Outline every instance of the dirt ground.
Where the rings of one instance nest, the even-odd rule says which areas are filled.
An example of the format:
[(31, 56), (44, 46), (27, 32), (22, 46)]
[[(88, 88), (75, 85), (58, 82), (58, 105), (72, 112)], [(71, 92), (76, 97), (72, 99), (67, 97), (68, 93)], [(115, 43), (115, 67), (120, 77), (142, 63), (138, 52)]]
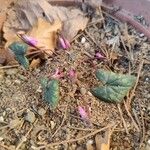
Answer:
[[(78, 35), (71, 44), (71, 48), (67, 51), (59, 49), (50, 58), (43, 62), (39, 68), (32, 70), (25, 70), (20, 67), (0, 70), (0, 149), (19, 150), (44, 149), (48, 150), (52, 149), (61, 150), (90, 150), (87, 143), (91, 142), (94, 148), (96, 147), (95, 136), (94, 132), (104, 127), (115, 124), (116, 126), (110, 138), (110, 150), (144, 150), (150, 137), (150, 61), (150, 44), (145, 36), (131, 27), (127, 25), (121, 24), (104, 14), (105, 22), (96, 22), (97, 18), (93, 18), (92, 23), (89, 23), (85, 31), (79, 33)], [(131, 92), (125, 99), (123, 103), (118, 105), (103, 102), (94, 97), (90, 92), (90, 88), (98, 84), (94, 72), (100, 68), (111, 70), (118, 73), (131, 74), (137, 76), (137, 86), (134, 93)], [(40, 83), (41, 76), (42, 77), (53, 74), (58, 67), (66, 75), (60, 79), (60, 101), (57, 110), (50, 110), (48, 105), (43, 99), (43, 95)], [(91, 126), (87, 126), (81, 119), (77, 110), (78, 105), (87, 105), (91, 107), (90, 118)], [(95, 51), (100, 51), (103, 50), (107, 57), (103, 60), (94, 58)], [(72, 67), (77, 73), (77, 79), (70, 79), (67, 74)], [(87, 135), (87, 137), (82, 140), (77, 140), (82, 137)], [(102, 136), (105, 132), (96, 132)], [(46, 147), (50, 142), (53, 147)], [(69, 139), (78, 139), (73, 142)], [(66, 140), (71, 142), (60, 143)], [(91, 132), (92, 134), (88, 136)]]

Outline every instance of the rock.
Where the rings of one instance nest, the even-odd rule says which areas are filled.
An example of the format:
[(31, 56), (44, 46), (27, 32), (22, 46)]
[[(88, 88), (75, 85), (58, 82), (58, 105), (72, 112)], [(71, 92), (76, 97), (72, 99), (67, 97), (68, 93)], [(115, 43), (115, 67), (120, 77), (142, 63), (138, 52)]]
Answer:
[(45, 115), (46, 111), (45, 109), (41, 108), (38, 110), (38, 114), (43, 117)]
[(6, 74), (9, 75), (13, 75), (17, 74), (18, 70), (19, 69), (16, 69), (12, 68), (14, 69), (10, 68), (12, 69), (7, 69)]
[(81, 88), (80, 91), (81, 94), (84, 95), (86, 94), (87, 90), (85, 88)]
[(42, 87), (40, 85), (36, 91), (37, 93), (41, 93), (42, 91)]
[(31, 123), (33, 123), (34, 122), (36, 118), (35, 119), (35, 114), (31, 111), (29, 110), (26, 115), (25, 118), (25, 120)]
[(86, 41), (86, 38), (84, 37), (82, 37), (81, 42), (83, 45)]
[(17, 79), (13, 82), (17, 85), (20, 85), (21, 83), (21, 81)]
[(150, 138), (147, 142), (147, 144), (145, 150), (150, 150)]
[(51, 129), (55, 129), (54, 128), (56, 124), (54, 121), (50, 121), (51, 127)]
[(5, 138), (2, 137), (0, 137), (0, 141), (1, 141)]
[(12, 84), (11, 81), (12, 80), (6, 79), (5, 82), (6, 85), (9, 86)]
[(4, 122), (4, 120), (3, 116), (0, 116), (0, 122)]

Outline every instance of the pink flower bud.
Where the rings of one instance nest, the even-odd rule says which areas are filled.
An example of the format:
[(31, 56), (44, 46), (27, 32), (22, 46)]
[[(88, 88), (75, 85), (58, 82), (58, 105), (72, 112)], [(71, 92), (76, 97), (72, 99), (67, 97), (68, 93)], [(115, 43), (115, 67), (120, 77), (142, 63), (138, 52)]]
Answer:
[(83, 107), (79, 106), (78, 105), (78, 110), (81, 117), (84, 121), (87, 121), (88, 119), (88, 115)]
[(65, 42), (63, 38), (59, 37), (59, 41), (62, 48), (65, 49), (67, 48)]
[(29, 45), (34, 47), (37, 46), (38, 42), (35, 38), (27, 36), (28, 35), (22, 35), (22, 39)]
[(76, 74), (74, 69), (70, 69), (68, 74), (70, 78), (75, 78)]
[(69, 49), (70, 48), (70, 44), (68, 40), (62, 37), (59, 37), (59, 41), (62, 48), (65, 49)]
[(57, 79), (59, 79), (63, 77), (65, 75), (61, 72), (59, 72), (61, 71), (57, 68), (55, 72), (51, 77)]
[(105, 58), (100, 52), (96, 52), (95, 57), (98, 59), (104, 59)]

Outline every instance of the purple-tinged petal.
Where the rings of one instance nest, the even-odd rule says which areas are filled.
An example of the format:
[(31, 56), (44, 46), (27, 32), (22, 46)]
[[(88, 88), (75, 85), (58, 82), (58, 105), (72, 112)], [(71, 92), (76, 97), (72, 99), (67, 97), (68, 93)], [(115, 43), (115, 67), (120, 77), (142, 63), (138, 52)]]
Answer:
[(68, 48), (66, 46), (66, 44), (63, 38), (59, 37), (59, 41), (62, 48), (64, 49)]
[(76, 74), (75, 70), (74, 69), (70, 69), (68, 74), (70, 78), (75, 78)]
[(79, 106), (78, 105), (78, 110), (81, 117), (84, 121), (87, 121), (88, 119), (88, 115), (83, 107)]
[(31, 46), (35, 46), (33, 47), (37, 46), (38, 42), (35, 38), (25, 35), (22, 35), (23, 40), (29, 45)]
[(96, 52), (95, 57), (98, 59), (104, 59), (105, 58), (100, 52)]
[(60, 73), (60, 70), (58, 68), (54, 71), (56, 72), (50, 77), (57, 79), (59, 79), (65, 76), (64, 75), (61, 71)]
[(66, 49), (69, 49), (71, 46), (68, 40), (66, 39), (64, 39), (66, 47)]

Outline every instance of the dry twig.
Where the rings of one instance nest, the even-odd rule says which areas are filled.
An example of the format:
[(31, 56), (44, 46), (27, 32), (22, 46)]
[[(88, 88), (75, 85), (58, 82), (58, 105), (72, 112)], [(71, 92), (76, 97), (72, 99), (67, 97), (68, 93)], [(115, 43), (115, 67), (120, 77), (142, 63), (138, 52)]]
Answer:
[(127, 100), (127, 105), (129, 109), (130, 107), (130, 106), (133, 96), (134, 98), (135, 92), (135, 91), (137, 87), (139, 80), (142, 68), (143, 68), (144, 60), (142, 60), (139, 66), (138, 73), (135, 85), (132, 91), (130, 96)]
[(127, 134), (129, 134), (129, 133), (125, 120), (124, 120), (122, 111), (120, 107), (120, 104), (117, 105), (120, 115), (121, 118), (125, 129)]
[(137, 130), (139, 133), (140, 131), (140, 130), (138, 126), (132, 116), (129, 110), (128, 109), (127, 105), (126, 104), (124, 100), (125, 111), (126, 110), (128, 115), (131, 119), (133, 123), (133, 124)]
[(51, 137), (52, 138), (56, 135), (59, 130), (60, 130), (64, 123), (67, 115), (67, 107), (68, 109), (67, 105), (65, 111), (62, 122), (61, 123), (61, 124), (54, 133)]
[(38, 119), (36, 119), (34, 123), (30, 128), (28, 131), (25, 135), (25, 136), (22, 137), (20, 142), (19, 143), (16, 148), (16, 150), (20, 150), (19, 149), (26, 140), (27, 137), (32, 130), (35, 124), (37, 123)]
[(114, 124), (111, 124), (103, 128), (95, 130), (95, 131), (84, 136), (74, 139), (66, 140), (54, 143), (52, 143), (42, 146), (36, 148), (36, 150), (38, 150), (48, 147), (56, 146), (57, 145), (69, 143), (80, 141), (92, 136), (93, 136), (98, 133), (104, 130), (106, 130), (106, 129), (114, 126)]

